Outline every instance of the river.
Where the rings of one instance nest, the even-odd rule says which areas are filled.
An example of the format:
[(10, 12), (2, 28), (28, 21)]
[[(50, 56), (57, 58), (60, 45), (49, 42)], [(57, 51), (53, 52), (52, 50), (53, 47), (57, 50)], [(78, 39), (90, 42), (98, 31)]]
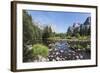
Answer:
[(68, 45), (67, 41), (63, 41), (65, 40), (61, 41), (58, 41), (54, 43), (50, 44), (49, 45), (50, 49), (49, 50), (49, 56), (48, 57), (49, 61), (58, 61), (71, 60), (77, 60), (90, 59), (91, 54), (89, 52), (77, 50), (73, 49), (68, 47)]

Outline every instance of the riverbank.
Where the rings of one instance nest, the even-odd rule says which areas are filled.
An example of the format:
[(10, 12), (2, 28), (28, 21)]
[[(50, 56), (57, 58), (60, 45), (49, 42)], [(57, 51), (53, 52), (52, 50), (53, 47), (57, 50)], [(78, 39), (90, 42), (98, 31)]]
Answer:
[[(87, 47), (90, 49), (87, 49), (86, 45), (89, 45), (90, 43), (90, 41), (68, 41), (64, 39), (63, 40), (49, 41), (49, 43), (47, 47), (48, 47), (49, 53), (48, 51), (48, 56), (46, 57), (45, 58), (40, 55), (39, 58), (40, 59), (35, 59), (34, 57), (29, 60), (28, 62), (43, 62), (56, 61), (60, 61), (75, 60), (80, 60), (91, 59), (91, 53), (90, 46)], [(78, 46), (81, 45), (84, 47), (82, 47)], [(85, 48), (84, 46), (85, 45)]]

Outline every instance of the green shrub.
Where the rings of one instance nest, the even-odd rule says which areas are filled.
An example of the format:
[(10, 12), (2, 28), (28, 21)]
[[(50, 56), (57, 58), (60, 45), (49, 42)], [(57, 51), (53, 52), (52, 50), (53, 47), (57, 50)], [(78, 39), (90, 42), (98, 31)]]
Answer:
[(36, 56), (40, 55), (44, 57), (48, 56), (49, 51), (48, 47), (47, 47), (42, 44), (35, 44), (34, 46), (33, 44), (32, 51), (33, 56)]
[(72, 37), (68, 35), (66, 38), (69, 39), (73, 38)]
[(81, 45), (77, 45), (78, 49), (83, 49), (83, 46)]

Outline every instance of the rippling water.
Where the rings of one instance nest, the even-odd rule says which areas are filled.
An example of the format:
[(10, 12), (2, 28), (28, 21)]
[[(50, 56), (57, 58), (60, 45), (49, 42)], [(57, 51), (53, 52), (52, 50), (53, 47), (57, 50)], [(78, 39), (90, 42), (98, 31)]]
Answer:
[(58, 41), (60, 42), (56, 42), (51, 45), (51, 49), (48, 57), (49, 61), (56, 61), (69, 60), (74, 60), (81, 59), (79, 60), (84, 59), (90, 59), (90, 53), (88, 53), (84, 51), (77, 51), (72, 49), (68, 47), (68, 43), (65, 41)]

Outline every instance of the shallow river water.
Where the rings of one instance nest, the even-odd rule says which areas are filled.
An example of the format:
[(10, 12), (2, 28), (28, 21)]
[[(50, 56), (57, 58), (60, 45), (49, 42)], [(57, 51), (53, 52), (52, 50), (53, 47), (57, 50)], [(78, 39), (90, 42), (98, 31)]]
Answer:
[(68, 43), (65, 41), (60, 41), (50, 44), (49, 56), (48, 57), (49, 61), (58, 61), (71, 60), (77, 60), (90, 59), (90, 53), (85, 51), (74, 50), (74, 49), (68, 47)]

